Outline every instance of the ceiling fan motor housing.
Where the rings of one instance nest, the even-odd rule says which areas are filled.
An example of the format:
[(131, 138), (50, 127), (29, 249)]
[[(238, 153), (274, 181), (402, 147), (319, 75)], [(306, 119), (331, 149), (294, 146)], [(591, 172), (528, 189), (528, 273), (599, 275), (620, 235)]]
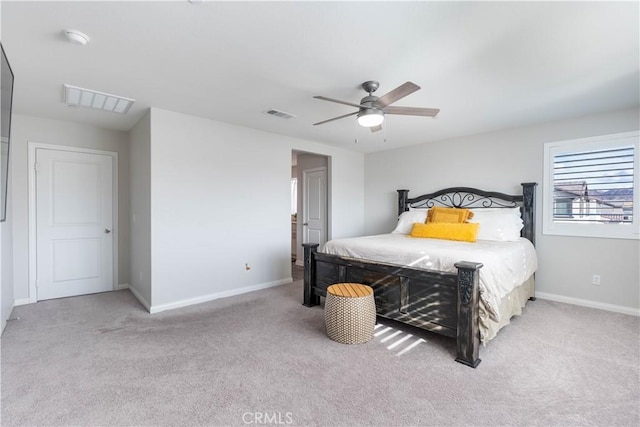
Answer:
[(361, 99), (360, 103), (361, 107), (361, 110), (366, 109), (379, 109), (373, 104), (379, 99), (377, 98), (379, 97), (370, 95), (365, 97)]

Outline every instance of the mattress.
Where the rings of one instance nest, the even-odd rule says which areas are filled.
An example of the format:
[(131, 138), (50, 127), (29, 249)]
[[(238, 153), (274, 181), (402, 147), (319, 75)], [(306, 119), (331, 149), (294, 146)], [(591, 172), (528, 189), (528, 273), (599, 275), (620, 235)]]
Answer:
[(454, 264), (461, 261), (479, 262), (484, 265), (479, 271), (479, 290), (481, 302), (490, 319), (498, 323), (502, 323), (500, 308), (502, 299), (530, 278), (537, 268), (537, 258), (534, 246), (529, 240), (522, 238), (515, 241), (504, 242), (479, 240), (473, 243), (437, 239), (417, 238), (402, 234), (384, 234), (380, 235), (331, 240), (325, 244), (321, 252), (340, 256), (395, 264), (446, 272), (457, 272)]

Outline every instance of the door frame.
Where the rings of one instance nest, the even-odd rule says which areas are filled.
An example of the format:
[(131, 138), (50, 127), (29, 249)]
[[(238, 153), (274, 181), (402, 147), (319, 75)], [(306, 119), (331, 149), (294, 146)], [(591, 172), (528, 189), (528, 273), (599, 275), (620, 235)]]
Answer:
[(323, 167), (326, 169), (326, 218), (326, 237), (327, 241), (332, 240), (332, 177), (333, 171), (332, 156), (325, 154), (293, 148), (291, 152), (296, 154), (296, 177), (298, 177), (298, 217), (296, 231), (297, 237), (296, 241), (297, 257), (295, 264), (298, 266), (303, 266), (303, 255), (302, 240), (303, 232), (302, 219), (304, 207), (303, 204), (304, 194), (304, 177), (302, 171), (304, 170), (301, 165), (298, 156), (311, 156), (326, 159), (326, 163), (321, 166), (313, 166), (307, 169), (308, 170)]
[(36, 285), (37, 271), (37, 247), (36, 212), (36, 173), (35, 166), (37, 149), (45, 149), (90, 154), (94, 154), (111, 156), (113, 161), (112, 182), (113, 252), (113, 279), (112, 290), (118, 289), (118, 251), (119, 235), (118, 212), (118, 153), (110, 151), (52, 144), (35, 142), (28, 141), (28, 214), (29, 218), (28, 231), (29, 236), (28, 247), (28, 259), (29, 303), (37, 303), (37, 289)]

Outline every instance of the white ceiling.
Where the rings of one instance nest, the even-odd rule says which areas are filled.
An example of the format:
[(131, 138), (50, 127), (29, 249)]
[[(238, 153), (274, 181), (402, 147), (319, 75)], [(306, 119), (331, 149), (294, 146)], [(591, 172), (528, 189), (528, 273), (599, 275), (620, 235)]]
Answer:
[[(441, 140), (448, 138), (640, 106), (639, 2), (275, 2), (205, 2), (198, 5), (185, 1), (125, 2), (15, 2), (1, 1), (1, 38), (16, 77), (14, 107), (16, 113), (85, 123), (106, 128), (129, 130), (151, 106), (366, 152)], [(359, 87), (364, 80), (380, 80), (379, 96), (409, 80), (423, 88), (393, 105), (441, 108), (438, 118), (386, 116), (385, 131), (372, 134), (356, 124), (355, 116), (315, 127), (313, 123), (355, 111), (352, 107), (313, 99), (316, 94), (356, 103), (367, 94)], [(64, 106), (62, 102), (63, 83), (133, 98), (137, 101), (127, 115)], [(89, 34), (91, 41), (86, 47), (66, 42), (60, 32), (67, 27)], [(273, 108), (296, 115), (295, 119), (284, 120), (262, 113)]]

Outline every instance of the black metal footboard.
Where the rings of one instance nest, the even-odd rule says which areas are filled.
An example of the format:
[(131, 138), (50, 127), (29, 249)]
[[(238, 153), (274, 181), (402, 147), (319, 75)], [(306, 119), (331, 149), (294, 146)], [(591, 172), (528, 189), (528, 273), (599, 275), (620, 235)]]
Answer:
[(366, 284), (373, 288), (378, 316), (394, 320), (457, 339), (457, 350), (456, 361), (475, 368), (480, 363), (479, 354), (480, 339), (478, 325), (478, 307), (479, 301), (478, 280), (481, 263), (463, 262), (456, 263), (457, 273), (442, 272), (337, 256), (317, 252), (318, 244), (304, 244), (304, 305), (309, 307), (319, 304), (321, 296), (325, 296), (327, 287), (333, 283), (352, 282)]

